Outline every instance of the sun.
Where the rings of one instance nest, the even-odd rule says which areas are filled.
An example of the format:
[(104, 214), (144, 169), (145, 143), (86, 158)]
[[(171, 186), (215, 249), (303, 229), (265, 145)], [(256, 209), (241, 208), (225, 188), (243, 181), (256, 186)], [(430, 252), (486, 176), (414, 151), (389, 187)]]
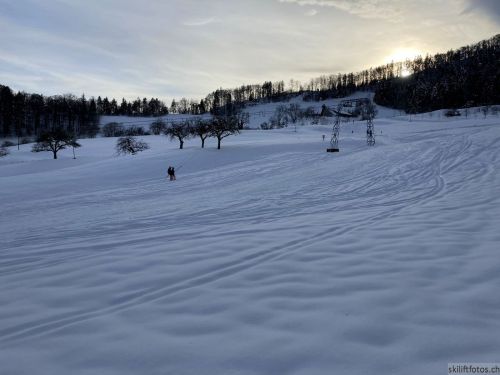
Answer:
[[(403, 63), (407, 60), (412, 60), (418, 56), (422, 56), (422, 52), (417, 49), (413, 48), (399, 48), (394, 50), (390, 55), (385, 58), (385, 63), (396, 62), (403, 62)], [(404, 78), (410, 76), (413, 72), (407, 68), (404, 64), (399, 76)]]
[(411, 71), (405, 68), (403, 69), (402, 69), (401, 73), (401, 77), (404, 77), (402, 78), (410, 76), (412, 74)]
[(398, 62), (407, 60), (411, 60), (420, 55), (421, 57), (422, 53), (418, 49), (412, 48), (399, 48), (395, 50), (385, 59), (387, 63), (388, 62)]

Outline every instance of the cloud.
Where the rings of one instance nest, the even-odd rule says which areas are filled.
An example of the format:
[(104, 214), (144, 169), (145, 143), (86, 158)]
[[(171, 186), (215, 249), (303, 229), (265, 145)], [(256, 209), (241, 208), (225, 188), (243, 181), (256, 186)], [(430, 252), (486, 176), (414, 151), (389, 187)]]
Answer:
[(499, 32), (497, 24), (488, 20), (497, 12), (499, 0), (418, 0), (266, 0), (244, 1), (222, 0), (206, 1), (201, 8), (199, 0), (148, 0), (147, 5), (135, 0), (20, 0), (16, 1), (0, 0), (0, 30), (9, 30), (0, 34), (0, 84), (6, 84), (15, 89), (51, 94), (70, 92), (81, 94), (133, 98), (155, 96), (168, 101), (175, 97), (201, 97), (218, 87), (232, 87), (257, 82), (295, 79), (306, 81), (319, 74), (355, 71), (382, 63), (391, 52), (401, 48), (414, 48), (426, 53), (434, 53), (476, 42)]
[(185, 26), (198, 27), (207, 25), (218, 21), (215, 18), (211, 17), (212, 18), (200, 19), (196, 19), (190, 20), (183, 22), (184, 27)]
[(466, 7), (462, 14), (475, 13), (479, 13), (485, 15), (496, 23), (500, 24), (500, 0), (466, 0)]
[(400, 7), (400, 2), (396, 0), (279, 0), (280, 3), (291, 3), (303, 6), (332, 7), (359, 17), (369, 19), (384, 19), (392, 21), (401, 21), (402, 17), (402, 13)]

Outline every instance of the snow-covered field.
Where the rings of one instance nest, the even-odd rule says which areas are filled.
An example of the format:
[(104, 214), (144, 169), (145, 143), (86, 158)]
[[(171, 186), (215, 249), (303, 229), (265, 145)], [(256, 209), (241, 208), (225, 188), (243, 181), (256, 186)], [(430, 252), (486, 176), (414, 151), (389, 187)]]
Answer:
[[(312, 126), (269, 131), (250, 131), (225, 139), (219, 152), (211, 140), (203, 151), (197, 139), (188, 141), (183, 151), (163, 136), (142, 137), (151, 144), (151, 149), (135, 156), (115, 157), (113, 139), (83, 140), (75, 161), (70, 150), (61, 152), (59, 160), (53, 161), (50, 153), (32, 154), (26, 144), (0, 160), (0, 374), (42, 375), (209, 374), (445, 374), (448, 362), (492, 362), (500, 360), (500, 118), (492, 116), (486, 119), (376, 119), (377, 145), (370, 149), (365, 144), (363, 123), (342, 125), (340, 154), (325, 153), (330, 127)], [(169, 164), (177, 166), (178, 181), (170, 182), (164, 178)]]

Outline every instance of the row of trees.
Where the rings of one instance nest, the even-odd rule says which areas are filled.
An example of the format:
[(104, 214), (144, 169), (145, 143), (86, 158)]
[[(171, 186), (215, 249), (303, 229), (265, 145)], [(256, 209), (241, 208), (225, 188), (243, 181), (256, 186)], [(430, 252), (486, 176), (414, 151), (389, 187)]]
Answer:
[(198, 115), (207, 113), (216, 114), (234, 111), (234, 109), (243, 106), (245, 102), (262, 101), (281, 100), (286, 93), (285, 89), (285, 85), (283, 81), (273, 82), (268, 81), (260, 85), (245, 85), (235, 89), (218, 89), (207, 95), (204, 99), (198, 100), (183, 98), (179, 100), (173, 99), (169, 107), (162, 101), (157, 98), (143, 99), (138, 98), (130, 102), (123, 98), (120, 104), (114, 99), (109, 100), (106, 96), (103, 100), (100, 96), (96, 99), (97, 113), (101, 115), (153, 116), (157, 117), (171, 113), (174, 114), (189, 114)]
[(300, 121), (307, 119), (311, 119), (317, 117), (318, 115), (312, 107), (309, 107), (303, 110), (297, 103), (293, 103), (288, 105), (281, 105), (277, 106), (268, 121), (264, 122), (260, 125), (261, 129), (265, 130), (278, 128), (282, 128), (287, 127), (290, 123), (296, 125)]
[[(231, 135), (239, 133), (249, 119), (244, 115), (238, 115), (234, 116), (215, 116), (210, 120), (195, 119), (168, 125), (160, 120), (151, 125), (158, 130), (158, 134), (162, 133), (168, 136), (172, 140), (177, 139), (182, 150), (186, 139), (198, 136), (201, 140), (201, 147), (204, 148), (206, 138), (211, 137), (217, 138), (218, 144), (217, 148), (220, 149), (222, 140)], [(41, 132), (32, 148), (32, 152), (39, 152), (50, 151), (53, 155), (53, 159), (57, 159), (58, 152), (69, 147), (73, 147), (73, 155), (75, 148), (81, 147), (75, 134), (68, 131), (61, 127)], [(118, 154), (136, 153), (148, 149), (149, 145), (145, 142), (136, 140), (132, 135), (126, 135), (118, 139), (116, 149)], [(9, 152), (8, 148), (3, 145), (0, 148), (0, 157), (6, 156)]]
[(106, 97), (103, 99), (99, 96), (96, 101), (96, 106), (98, 115), (113, 115), (136, 116), (160, 116), (168, 114), (169, 110), (165, 103), (157, 98), (153, 98), (149, 99), (145, 98), (142, 99), (138, 98), (133, 101), (128, 101), (123, 97), (119, 105), (115, 99), (110, 100)]
[(375, 101), (379, 104), (404, 110), (408, 113), (415, 113), (436, 110), (442, 108), (452, 108), (486, 106), (500, 103), (500, 35), (474, 45), (465, 47), (442, 54), (415, 59), (409, 64), (413, 74), (406, 78), (396, 77), (391, 77), (378, 83), (375, 88)]
[(185, 121), (167, 123), (160, 118), (150, 124), (149, 133), (145, 132), (141, 127), (131, 127), (127, 128), (120, 124), (115, 122), (109, 123), (103, 126), (102, 131), (103, 136), (108, 137), (118, 137), (129, 138), (134, 136), (152, 134), (157, 135), (166, 134), (171, 140), (175, 139), (179, 141), (179, 148), (183, 149), (184, 143), (187, 139), (197, 137), (201, 139), (201, 147), (204, 148), (206, 138), (213, 137), (218, 140), (218, 148), (220, 150), (222, 139), (237, 133), (247, 125), (249, 121), (249, 113), (243, 112), (234, 114), (229, 115), (213, 116), (209, 119), (196, 118), (184, 120)]
[(36, 94), (28, 94), (21, 92), (14, 94), (8, 86), (0, 86), (0, 136), (16, 136), (21, 137), (41, 134), (42, 132), (58, 128), (62, 128), (69, 132), (90, 137), (94, 137), (99, 132), (99, 116), (97, 112), (96, 101), (92, 98), (88, 101), (83, 94), (79, 99), (73, 95), (67, 95), (47, 97)]
[(172, 140), (177, 139), (179, 142), (179, 148), (183, 149), (185, 140), (196, 137), (200, 138), (201, 142), (201, 147), (204, 148), (206, 138), (213, 137), (217, 139), (217, 148), (220, 149), (222, 140), (227, 137), (239, 133), (248, 122), (248, 114), (241, 113), (236, 115), (216, 116), (209, 120), (200, 119), (186, 120), (182, 122), (170, 124), (170, 125), (163, 124), (158, 120), (154, 125)]

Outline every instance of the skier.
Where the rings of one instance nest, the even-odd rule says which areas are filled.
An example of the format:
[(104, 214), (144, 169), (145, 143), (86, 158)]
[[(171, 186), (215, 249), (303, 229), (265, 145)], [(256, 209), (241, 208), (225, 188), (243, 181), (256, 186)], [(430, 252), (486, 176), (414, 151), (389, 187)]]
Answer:
[(169, 165), (167, 172), (168, 175), (170, 180), (171, 181), (175, 180), (175, 172), (174, 167), (170, 166)]
[(322, 138), (324, 142), (325, 139), (325, 135), (323, 133)]

